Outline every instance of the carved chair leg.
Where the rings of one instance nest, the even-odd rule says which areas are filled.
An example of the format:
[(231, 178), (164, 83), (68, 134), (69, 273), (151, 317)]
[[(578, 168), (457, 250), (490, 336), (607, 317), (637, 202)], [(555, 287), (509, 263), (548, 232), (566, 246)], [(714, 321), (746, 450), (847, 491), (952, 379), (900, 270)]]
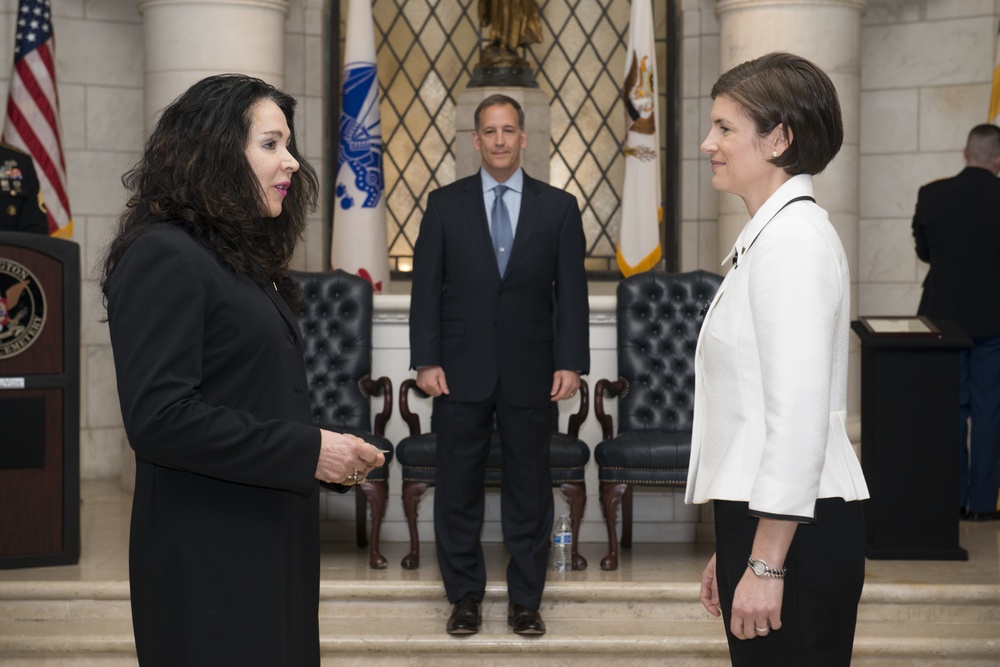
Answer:
[(387, 561), (379, 551), (379, 541), (381, 524), (385, 514), (388, 491), (388, 485), (386, 481), (378, 481), (370, 482), (366, 481), (359, 486), (368, 501), (371, 511), (371, 534), (369, 542), (369, 565), (371, 569), (386, 569)]
[(365, 547), (368, 545), (367, 536), (367, 525), (366, 498), (360, 486), (355, 486), (355, 504), (356, 518), (355, 522), (356, 536), (356, 543), (358, 547)]
[(622, 533), (621, 548), (632, 548), (633, 510), (633, 487), (629, 485), (622, 499), (623, 526)]
[(617, 508), (628, 489), (628, 485), (624, 483), (606, 482), (600, 482), (600, 499), (608, 530), (609, 552), (601, 561), (601, 570), (617, 570), (618, 564), (619, 548), (616, 523)]
[(410, 552), (401, 560), (401, 568), (408, 570), (418, 569), (420, 562), (420, 548), (417, 524), (417, 509), (420, 499), (429, 487), (429, 483), (421, 482), (403, 481), (402, 498), (404, 509), (404, 513), (408, 524), (410, 540)]
[(578, 553), (579, 537), (579, 528), (584, 512), (586, 501), (586, 487), (584, 482), (568, 482), (560, 485), (560, 489), (569, 502), (570, 508), (572, 539), (572, 570), (585, 570), (588, 564), (585, 558)]

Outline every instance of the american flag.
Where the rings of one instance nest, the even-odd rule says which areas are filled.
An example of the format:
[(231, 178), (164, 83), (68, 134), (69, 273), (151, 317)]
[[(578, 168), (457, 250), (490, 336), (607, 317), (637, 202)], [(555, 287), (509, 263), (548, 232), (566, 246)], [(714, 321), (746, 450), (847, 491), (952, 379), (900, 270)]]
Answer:
[(72, 235), (72, 221), (66, 187), (66, 172), (61, 143), (58, 99), (55, 80), (54, 38), (51, 20), (51, 2), (47, 0), (19, 0), (13, 69), (9, 89), (6, 121), (2, 134), (2, 141), (30, 153), (34, 162), (48, 213), (49, 235), (67, 238)]

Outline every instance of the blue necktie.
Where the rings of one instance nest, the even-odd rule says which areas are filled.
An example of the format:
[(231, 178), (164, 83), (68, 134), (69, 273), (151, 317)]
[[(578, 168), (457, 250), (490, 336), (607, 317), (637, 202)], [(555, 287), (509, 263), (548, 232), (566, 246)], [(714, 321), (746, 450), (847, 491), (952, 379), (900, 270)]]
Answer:
[(513, 233), (508, 210), (503, 200), (503, 194), (507, 191), (508, 187), (504, 185), (497, 185), (494, 189), (495, 197), (491, 214), (491, 234), (498, 266), (501, 278), (505, 273), (513, 241)]

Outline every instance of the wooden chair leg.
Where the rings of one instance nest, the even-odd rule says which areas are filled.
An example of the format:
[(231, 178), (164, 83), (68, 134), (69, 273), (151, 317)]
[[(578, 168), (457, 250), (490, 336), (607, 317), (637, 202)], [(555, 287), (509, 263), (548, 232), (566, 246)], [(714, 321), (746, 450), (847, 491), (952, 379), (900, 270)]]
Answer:
[(401, 560), (401, 568), (408, 570), (418, 569), (420, 562), (420, 548), (417, 524), (417, 509), (420, 499), (429, 487), (429, 483), (423, 482), (408, 482), (404, 481), (402, 489), (402, 499), (404, 507), (404, 512), (408, 525), (410, 540), (410, 552)]
[(607, 571), (616, 570), (618, 566), (619, 548), (616, 523), (617, 508), (628, 489), (628, 485), (624, 483), (606, 482), (600, 482), (600, 499), (608, 530), (609, 552), (601, 561), (601, 569)]
[(627, 486), (627, 490), (622, 498), (623, 527), (622, 532), (621, 546), (623, 549), (632, 547), (633, 511), (633, 486)]
[[(372, 523), (370, 540), (368, 540), (369, 548), (369, 565), (371, 569), (386, 569), (387, 561), (379, 551), (380, 527), (385, 514), (388, 491), (388, 485), (386, 481), (377, 481), (371, 482), (367, 481), (358, 486), (370, 505)], [(357, 524), (363, 526), (363, 522)], [(359, 498), (363, 497), (359, 494)]]
[(560, 489), (569, 502), (570, 508), (572, 539), (572, 570), (586, 570), (588, 563), (585, 558), (578, 553), (579, 537), (579, 528), (584, 512), (586, 501), (586, 487), (584, 482), (569, 482), (560, 485)]
[(368, 546), (367, 535), (367, 515), (366, 508), (367, 502), (360, 486), (355, 486), (355, 501), (356, 519), (355, 523), (356, 533), (356, 543), (359, 548)]

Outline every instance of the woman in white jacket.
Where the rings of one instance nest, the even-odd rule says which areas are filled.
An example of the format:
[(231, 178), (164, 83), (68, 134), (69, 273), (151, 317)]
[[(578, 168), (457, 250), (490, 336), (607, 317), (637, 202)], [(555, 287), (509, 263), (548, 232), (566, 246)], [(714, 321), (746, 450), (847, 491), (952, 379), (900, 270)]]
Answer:
[(732, 266), (707, 312), (698, 342), (692, 449), (686, 501), (692, 503), (715, 502), (716, 552), (703, 573), (701, 600), (711, 614), (724, 617), (733, 665), (841, 666), (850, 664), (857, 610), (864, 579), (864, 530), (861, 500), (869, 496), (862, 472), (845, 430), (850, 294), (849, 268), (843, 246), (824, 209), (814, 203), (812, 178), (836, 156), (844, 138), (837, 92), (827, 75), (810, 62), (788, 53), (773, 53), (738, 66), (721, 76), (712, 91), (711, 129), (700, 149), (710, 157), (713, 187), (742, 197), (751, 217), (725, 262)]

